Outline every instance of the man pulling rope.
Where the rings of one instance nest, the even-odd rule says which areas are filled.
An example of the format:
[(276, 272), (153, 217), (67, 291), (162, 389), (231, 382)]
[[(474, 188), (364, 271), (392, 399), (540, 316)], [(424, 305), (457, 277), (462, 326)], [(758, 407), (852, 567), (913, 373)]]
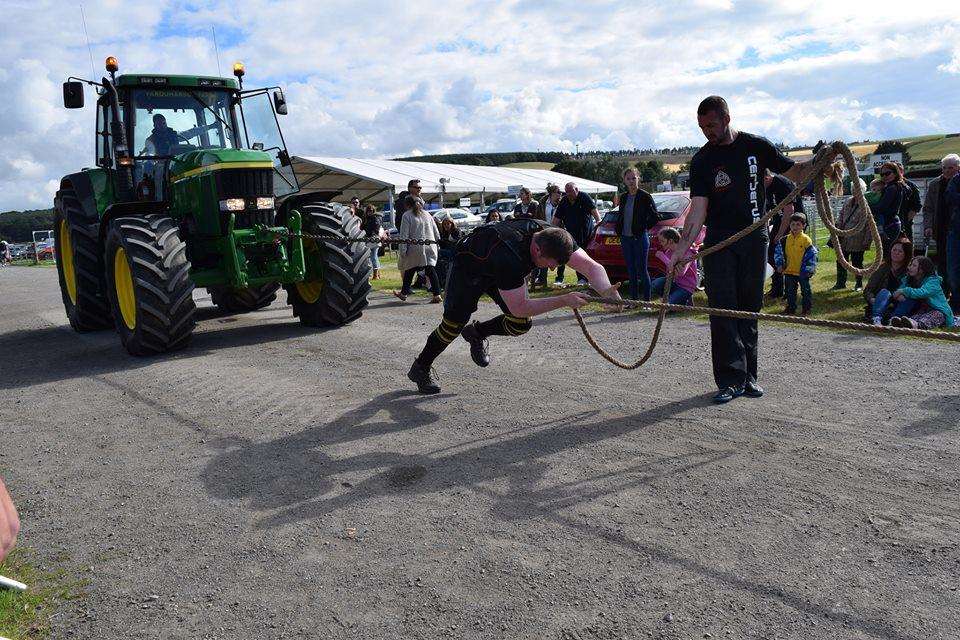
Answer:
[[(470, 344), (472, 360), (482, 368), (490, 364), (486, 341), (493, 335), (515, 337), (525, 334), (532, 325), (532, 317), (563, 307), (569, 307), (575, 310), (587, 303), (586, 295), (577, 292), (539, 299), (529, 299), (526, 279), (535, 268), (554, 268), (565, 263), (587, 277), (592, 288), (602, 294), (605, 300), (620, 301), (618, 286), (611, 286), (604, 268), (587, 255), (567, 231), (535, 219), (517, 218), (477, 228), (459, 242), (448, 280), (443, 318), (438, 326), (429, 336), (424, 347), (409, 371), (408, 378), (416, 384), (421, 393), (431, 394), (441, 392), (438, 379), (432, 367), (434, 360), (460, 335)], [(489, 295), (503, 311), (501, 315), (486, 321), (467, 324), (483, 294)]]

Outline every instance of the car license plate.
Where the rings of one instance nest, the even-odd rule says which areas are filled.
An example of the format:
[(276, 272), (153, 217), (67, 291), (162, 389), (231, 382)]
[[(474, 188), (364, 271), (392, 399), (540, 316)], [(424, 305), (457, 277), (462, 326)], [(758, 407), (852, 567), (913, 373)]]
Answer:
[(621, 241), (619, 237), (614, 236), (612, 237), (607, 237), (605, 240), (605, 244), (608, 245), (620, 245)]

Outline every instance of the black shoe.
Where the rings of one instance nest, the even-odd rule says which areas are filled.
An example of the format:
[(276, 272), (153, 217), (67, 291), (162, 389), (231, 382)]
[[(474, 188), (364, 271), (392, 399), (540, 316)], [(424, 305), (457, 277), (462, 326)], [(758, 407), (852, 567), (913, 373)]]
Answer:
[(723, 404), (728, 402), (735, 398), (744, 394), (744, 386), (737, 386), (735, 387), (727, 387), (720, 390), (717, 393), (713, 398), (713, 402), (717, 404)]
[(842, 284), (838, 283), (831, 287), (831, 290), (842, 290), (846, 289), (846, 284)]
[(423, 367), (416, 360), (408, 373), (408, 378), (417, 385), (420, 393), (425, 394), (438, 394), (441, 390), (436, 375), (432, 368), (428, 369)]
[(487, 340), (480, 336), (477, 328), (478, 322), (468, 325), (462, 330), (461, 335), (470, 345), (471, 356), (476, 365), (481, 367), (485, 367), (489, 365), (490, 361), (487, 345)]
[(756, 383), (751, 381), (747, 381), (744, 386), (743, 395), (753, 398), (758, 398), (763, 396), (764, 392), (763, 388)]

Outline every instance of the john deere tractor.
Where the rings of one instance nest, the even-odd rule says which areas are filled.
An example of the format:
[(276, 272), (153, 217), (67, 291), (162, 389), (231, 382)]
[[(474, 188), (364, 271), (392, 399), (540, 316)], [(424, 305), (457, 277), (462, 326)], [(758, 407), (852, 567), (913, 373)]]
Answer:
[[(84, 103), (83, 84), (97, 87), (96, 166), (64, 177), (55, 198), (55, 226), (60, 288), (71, 326), (79, 332), (115, 327), (125, 348), (133, 355), (151, 355), (186, 346), (195, 325), (194, 287), (206, 287), (214, 304), (228, 312), (246, 312), (270, 305), (281, 285), (300, 323), (310, 326), (342, 325), (359, 317), (367, 304), (370, 270), (368, 245), (350, 240), (363, 237), (358, 220), (340, 205), (323, 201), (337, 194), (301, 194), (276, 117), (288, 113), (280, 87), (243, 90), (243, 64), (234, 65), (234, 78), (141, 74), (117, 76), (118, 62), (112, 57), (105, 64), (110, 77), (97, 82), (70, 77), (63, 85), (65, 108), (81, 108)], [(333, 239), (308, 239), (300, 234), (327, 236)]]

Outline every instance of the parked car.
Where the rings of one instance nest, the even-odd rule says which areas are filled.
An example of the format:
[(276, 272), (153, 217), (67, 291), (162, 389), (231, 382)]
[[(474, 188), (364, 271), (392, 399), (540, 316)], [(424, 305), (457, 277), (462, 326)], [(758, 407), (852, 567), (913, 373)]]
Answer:
[(518, 200), (515, 198), (507, 198), (503, 199), (500, 199), (485, 208), (482, 216), (485, 220), (489, 213), (495, 210), (499, 212), (504, 220), (508, 215), (512, 215), (514, 209)]
[[(689, 192), (676, 191), (651, 194), (659, 212), (659, 222), (648, 232), (650, 239), (650, 248), (648, 260), (648, 269), (652, 278), (665, 275), (666, 265), (656, 258), (656, 252), (661, 249), (658, 237), (660, 229), (667, 227), (673, 227), (681, 231), (691, 208)], [(628, 277), (619, 237), (616, 233), (615, 226), (617, 210), (611, 210), (605, 214), (585, 249), (590, 256), (604, 267), (612, 280), (625, 281)], [(700, 232), (692, 245), (698, 249), (702, 245), (706, 232), (705, 227)]]
[(461, 208), (445, 208), (429, 212), (434, 215), (434, 217), (438, 224), (444, 215), (449, 214), (457, 228), (464, 232), (469, 231), (484, 223), (484, 218)]
[(36, 243), (36, 247), (32, 242), (28, 245), (22, 257), (32, 260), (36, 259), (37, 254), (39, 253), (39, 260), (51, 260), (55, 259), (55, 254), (54, 245), (52, 240)]

